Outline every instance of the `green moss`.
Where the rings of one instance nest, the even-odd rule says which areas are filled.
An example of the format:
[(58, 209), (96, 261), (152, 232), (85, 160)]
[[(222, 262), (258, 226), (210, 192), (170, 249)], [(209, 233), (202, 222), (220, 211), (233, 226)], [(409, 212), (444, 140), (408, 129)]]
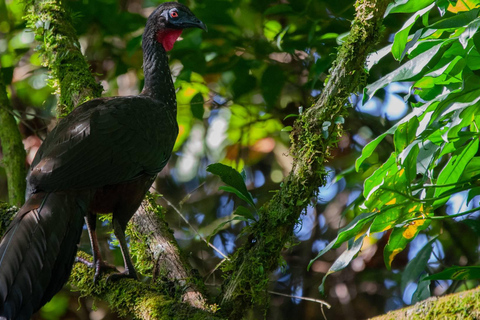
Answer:
[(59, 96), (59, 102), (57, 108), (57, 112), (59, 116), (63, 116), (69, 113), (78, 105), (93, 98), (99, 97), (103, 90), (102, 86), (96, 82), (90, 71), (86, 60), (81, 52), (79, 43), (72, 22), (70, 13), (63, 6), (62, 2), (58, 0), (44, 0), (40, 1), (29, 1), (26, 3), (27, 13), (25, 17), (27, 24), (35, 33), (36, 40), (40, 43), (36, 49), (43, 55), (43, 65), (49, 68), (51, 72), (51, 77), (49, 82), (52, 87)]
[(2, 164), (5, 168), (7, 177), (8, 189), (8, 196), (9, 202), (13, 205), (21, 206), (24, 202), (26, 185), (25, 179), (27, 172), (25, 164), (26, 154), (19, 129), (14, 116), (12, 107), (8, 98), (6, 88), (1, 70), (0, 71), (0, 136), (3, 159)]
[(2, 202), (0, 202), (0, 234), (4, 234), (7, 228), (14, 216), (18, 210), (17, 206), (12, 206), (6, 203)]

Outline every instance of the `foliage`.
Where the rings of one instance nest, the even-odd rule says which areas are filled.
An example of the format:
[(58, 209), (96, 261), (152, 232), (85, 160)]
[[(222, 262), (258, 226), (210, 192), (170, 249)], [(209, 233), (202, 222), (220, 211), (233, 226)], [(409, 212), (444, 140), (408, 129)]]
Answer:
[[(395, 70), (365, 88), (363, 102), (368, 101), (379, 89), (385, 87), (392, 81), (409, 81), (411, 86), (404, 98), (412, 107), (412, 111), (391, 128), (364, 147), (355, 165), (356, 171), (367, 171), (372, 165), (378, 167), (364, 182), (363, 199), (353, 208), (358, 214), (347, 227), (340, 230), (336, 239), (318, 254), (317, 258), (332, 248), (338, 248), (343, 242), (363, 241), (365, 233), (367, 237), (389, 230), (388, 242), (384, 249), (384, 260), (387, 268), (391, 268), (393, 259), (422, 231), (433, 237), (439, 230), (433, 224), (475, 213), (478, 209), (463, 210), (455, 214), (442, 214), (442, 210), (453, 195), (460, 193), (465, 194), (467, 207), (479, 193), (478, 182), (479, 109), (480, 91), (478, 71), (480, 67), (478, 63), (480, 38), (480, 3), (476, 1), (463, 2), (467, 7), (465, 11), (456, 9), (449, 2), (417, 1), (405, 3), (399, 2), (392, 4), (390, 13), (416, 12), (395, 35), (391, 51), (396, 60), (409, 59)], [(474, 267), (451, 267), (440, 274), (427, 277), (422, 280), (445, 279), (459, 279), (460, 273), (468, 279), (479, 279)], [(368, 161), (378, 146), (388, 136), (392, 136), (395, 150), (381, 166)], [(419, 280), (419, 271), (424, 269), (432, 251), (432, 239), (407, 266), (408, 270), (416, 269), (415, 276), (407, 281)], [(343, 264), (350, 262), (355, 256), (351, 254), (346, 257), (341, 255), (328, 273), (340, 270), (334, 266), (342, 260)], [(435, 8), (441, 12), (441, 17), (431, 22), (429, 15)], [(416, 20), (421, 18), (423, 25), (410, 32)]]

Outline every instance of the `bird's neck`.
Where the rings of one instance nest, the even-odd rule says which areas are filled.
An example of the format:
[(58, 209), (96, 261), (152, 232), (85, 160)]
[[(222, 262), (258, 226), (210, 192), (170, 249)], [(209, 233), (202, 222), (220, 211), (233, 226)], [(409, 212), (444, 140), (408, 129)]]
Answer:
[(144, 41), (143, 46), (144, 61), (143, 63), (145, 84), (141, 94), (149, 96), (155, 99), (163, 101), (166, 104), (175, 108), (176, 110), (176, 99), (175, 90), (168, 62), (168, 58), (165, 50), (161, 44), (156, 41)]

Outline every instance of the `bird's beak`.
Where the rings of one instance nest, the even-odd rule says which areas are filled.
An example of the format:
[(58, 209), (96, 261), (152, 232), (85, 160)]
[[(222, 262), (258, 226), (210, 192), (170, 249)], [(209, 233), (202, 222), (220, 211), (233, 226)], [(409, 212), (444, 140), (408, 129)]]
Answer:
[(182, 28), (199, 28), (203, 30), (208, 32), (207, 27), (203, 22), (194, 16), (189, 16), (179, 21), (177, 19), (176, 25), (177, 25)]

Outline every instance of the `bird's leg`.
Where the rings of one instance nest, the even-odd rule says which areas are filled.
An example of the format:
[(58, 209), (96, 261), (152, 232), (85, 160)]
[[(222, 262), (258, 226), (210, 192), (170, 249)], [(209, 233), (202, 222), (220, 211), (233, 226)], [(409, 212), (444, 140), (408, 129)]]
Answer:
[(93, 258), (93, 262), (90, 262), (82, 258), (77, 257), (76, 260), (85, 264), (89, 267), (95, 268), (94, 282), (96, 283), (99, 279), (102, 273), (108, 270), (112, 269), (116, 270), (115, 266), (110, 265), (103, 260), (99, 248), (98, 241), (96, 231), (96, 216), (92, 212), (88, 212), (85, 217), (87, 228), (89, 235)]
[(121, 224), (118, 220), (114, 218), (113, 223), (114, 233), (119, 242), (124, 261), (125, 272), (110, 275), (107, 279), (107, 281), (115, 281), (122, 278), (129, 278), (138, 279), (137, 275), (130, 256), (128, 246), (125, 238), (125, 234), (126, 224)]

